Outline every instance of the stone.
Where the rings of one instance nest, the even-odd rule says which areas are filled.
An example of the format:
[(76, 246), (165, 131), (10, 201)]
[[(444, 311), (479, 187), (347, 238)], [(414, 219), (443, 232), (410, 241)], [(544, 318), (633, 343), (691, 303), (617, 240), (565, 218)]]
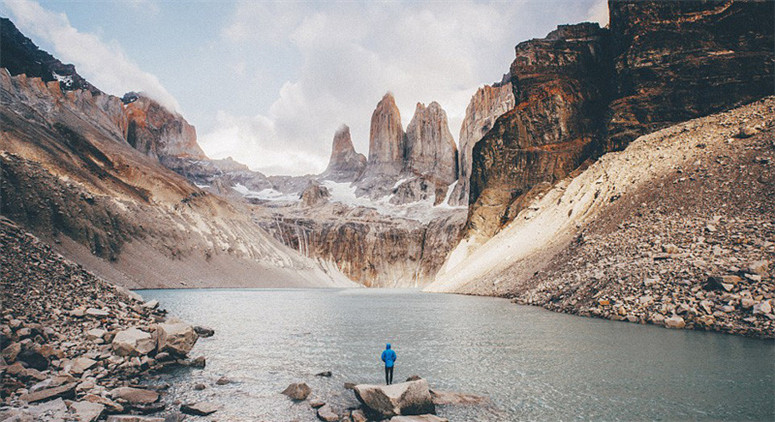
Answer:
[(17, 357), (17, 361), (25, 362), (29, 368), (30, 367), (42, 371), (46, 370), (49, 366), (49, 359), (37, 350), (27, 348), (22, 350)]
[(17, 357), (21, 351), (21, 343), (14, 342), (5, 347), (0, 354), (6, 361), (8, 364), (12, 363), (16, 361)]
[(154, 309), (158, 308), (159, 304), (159, 301), (155, 299), (152, 300), (147, 302), (145, 302), (142, 306), (143, 308), (148, 309)]
[(97, 363), (97, 361), (84, 357), (78, 357), (65, 365), (66, 370), (69, 366), (69, 372), (75, 374), (81, 374), (87, 370), (93, 368)]
[(206, 416), (214, 413), (219, 410), (220, 406), (209, 402), (197, 402), (195, 403), (183, 404), (180, 408), (181, 412), (191, 415), (202, 416)]
[(120, 404), (113, 401), (107, 398), (93, 394), (86, 394), (82, 399), (82, 400), (103, 405), (112, 413), (119, 413), (124, 411), (124, 407)]
[(202, 369), (206, 367), (206, 358), (203, 356), (199, 356), (188, 363), (189, 366), (196, 368)]
[(743, 297), (740, 302), (740, 306), (744, 309), (748, 309), (754, 306), (755, 302), (752, 298), (748, 297)]
[(134, 405), (140, 404), (141, 405), (154, 403), (159, 400), (159, 395), (157, 392), (150, 390), (131, 387), (120, 387), (112, 390), (110, 393), (114, 399), (122, 399)]
[(77, 420), (83, 422), (92, 422), (97, 420), (105, 410), (105, 406), (101, 404), (87, 401), (82, 401), (71, 404), (70, 407), (71, 411), (75, 414)]
[(328, 422), (334, 422), (339, 421), (339, 415), (335, 412), (333, 410), (330, 405), (327, 404), (317, 409), (317, 417), (321, 420)]
[(106, 317), (110, 315), (110, 312), (107, 310), (95, 308), (87, 308), (85, 312), (86, 315), (98, 318), (102, 318)]
[(756, 315), (764, 315), (771, 314), (772, 312), (772, 307), (769, 301), (763, 301), (753, 306), (753, 314)]
[(323, 377), (330, 377), (332, 376), (332, 372), (330, 371), (326, 371), (318, 373), (317, 372), (316, 376)]
[(64, 421), (70, 419), (70, 415), (68, 415), (66, 403), (62, 398), (57, 398), (56, 400), (52, 400), (47, 402), (31, 406), (25, 410), (27, 414), (31, 415), (35, 421)]
[(685, 327), (685, 322), (683, 318), (679, 316), (675, 315), (664, 320), (665, 325), (667, 328), (671, 328), (680, 329)]
[(343, 386), (343, 388), (350, 390), (354, 390), (354, 389), (356, 385), (355, 383), (347, 382), (345, 382)]
[(661, 246), (661, 248), (664, 253), (673, 254), (679, 253), (679, 250), (677, 246), (673, 244), (666, 244)]
[(77, 318), (81, 318), (85, 316), (86, 315), (85, 310), (81, 308), (77, 308), (70, 311), (69, 312), (70, 315)]
[(319, 206), (327, 203), (331, 195), (328, 189), (314, 181), (310, 181), (307, 187), (300, 195), (300, 207), (307, 208)]
[(73, 398), (75, 394), (75, 389), (78, 383), (69, 383), (61, 386), (45, 389), (34, 392), (21, 395), (19, 399), (26, 402), (31, 403), (50, 400), (57, 398)]
[(151, 334), (134, 327), (120, 331), (116, 334), (112, 342), (112, 347), (115, 353), (120, 356), (137, 356), (146, 355), (156, 349), (156, 341)]
[(103, 329), (96, 328), (94, 329), (88, 330), (85, 334), (85, 335), (87, 339), (92, 341), (100, 339), (103, 339), (104, 337), (107, 333), (107, 331)]
[(169, 353), (174, 356), (183, 357), (187, 355), (196, 343), (198, 336), (192, 326), (181, 322), (176, 323), (162, 323), (156, 325), (156, 333), (158, 340), (158, 351)]
[(296, 401), (304, 400), (308, 397), (311, 392), (311, 388), (305, 383), (291, 383), (286, 389), (281, 392), (285, 395)]
[(164, 418), (144, 416), (130, 415), (111, 415), (107, 417), (107, 422), (165, 422)]
[(417, 375), (412, 375), (408, 377), (407, 377), (405, 381), (407, 382), (411, 381), (415, 381), (423, 379), (421, 376)]
[(351, 412), (350, 417), (352, 418), (353, 422), (366, 422), (369, 420), (368, 419), (365, 414), (361, 409), (356, 409)]
[(398, 415), (418, 415), (428, 413), (435, 413), (435, 407), (433, 403), (428, 384), (425, 379), (389, 385), (376, 385), (360, 384), (355, 386), (354, 390), (356, 398), (371, 411), (383, 417), (387, 418)]
[(195, 332), (199, 337), (206, 338), (212, 337), (215, 333), (215, 331), (211, 328), (203, 326), (194, 326), (194, 330)]
[(198, 383), (194, 385), (194, 390), (201, 391), (206, 389), (208, 387), (203, 383)]
[(225, 385), (231, 383), (231, 381), (228, 377), (224, 376), (223, 376), (216, 380), (216, 385)]
[(749, 274), (752, 274), (762, 276), (766, 276), (769, 268), (769, 262), (765, 260), (758, 260), (760, 261), (751, 262), (748, 266), (746, 270)]
[(319, 399), (310, 399), (309, 402), (310, 407), (317, 409), (325, 405), (326, 403), (323, 401)]

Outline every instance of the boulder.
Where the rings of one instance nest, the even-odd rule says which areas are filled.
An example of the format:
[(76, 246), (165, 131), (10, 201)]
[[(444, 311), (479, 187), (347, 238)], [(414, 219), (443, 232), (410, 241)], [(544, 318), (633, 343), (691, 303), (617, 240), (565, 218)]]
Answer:
[(122, 399), (133, 405), (141, 404), (139, 405), (149, 404), (157, 402), (159, 398), (159, 394), (155, 391), (130, 387), (122, 387), (114, 389), (110, 393), (114, 399)]
[(155, 299), (154, 299), (143, 304), (142, 307), (148, 309), (156, 309), (159, 305), (159, 301)]
[(43, 371), (47, 369), (49, 365), (49, 361), (47, 357), (42, 354), (39, 350), (29, 349), (23, 349), (17, 357), (17, 361), (20, 361), (26, 363), (28, 367), (33, 368), (40, 371)]
[(186, 414), (200, 416), (206, 416), (216, 412), (219, 408), (219, 406), (215, 404), (207, 402), (198, 402), (194, 403), (186, 404), (181, 405), (181, 411)]
[(69, 368), (69, 372), (73, 374), (81, 374), (86, 371), (95, 366), (97, 363), (95, 360), (84, 357), (79, 357), (74, 359), (66, 364), (64, 368)]
[(225, 385), (230, 383), (231, 381), (228, 377), (224, 376), (222, 376), (216, 381), (216, 385)]
[(361, 409), (356, 409), (351, 412), (350, 416), (353, 422), (366, 422), (369, 420), (368, 419), (365, 414)]
[(21, 343), (11, 343), (6, 347), (2, 350), (1, 355), (6, 361), (9, 364), (15, 362), (17, 357), (21, 351)]
[(311, 407), (315, 409), (319, 408), (325, 405), (326, 403), (323, 401), (319, 399), (311, 399), (309, 402), (310, 407)]
[(101, 415), (105, 409), (105, 406), (101, 404), (88, 401), (74, 402), (70, 407), (71, 412), (73, 413), (78, 421), (85, 422), (92, 422), (97, 420)]
[(85, 396), (84, 395), (83, 400), (86, 401), (103, 405), (111, 412), (119, 413), (124, 411), (124, 407), (122, 405), (115, 402), (109, 399), (93, 394), (89, 394)]
[(78, 384), (73, 382), (56, 387), (44, 389), (30, 393), (21, 395), (19, 399), (26, 402), (31, 403), (51, 400), (57, 398), (73, 398), (75, 394), (75, 388)]
[(158, 351), (170, 353), (172, 355), (183, 357), (186, 356), (196, 343), (198, 336), (191, 325), (180, 322), (175, 323), (161, 323), (156, 326), (156, 332), (158, 340)]
[(194, 326), (194, 330), (196, 334), (200, 337), (205, 338), (212, 337), (215, 333), (213, 329), (208, 327), (202, 326)]
[(281, 393), (289, 397), (294, 400), (304, 400), (308, 397), (311, 391), (310, 387), (305, 383), (291, 383), (286, 389)]
[(769, 302), (770, 301), (763, 301), (753, 306), (753, 314), (757, 314), (766, 315), (771, 313), (772, 311), (772, 307)]
[(664, 323), (667, 328), (673, 328), (680, 329), (685, 327), (685, 322), (683, 318), (684, 317), (676, 316), (678, 315), (674, 315), (664, 320)]
[(145, 355), (153, 351), (156, 347), (156, 342), (151, 334), (134, 327), (118, 332), (115, 336), (112, 342), (113, 349), (116, 354), (122, 356), (136, 356)]
[(86, 316), (91, 316), (97, 318), (102, 318), (106, 317), (110, 315), (110, 312), (107, 310), (95, 308), (88, 308), (85, 312)]
[(417, 415), (429, 413), (435, 413), (435, 409), (427, 380), (422, 379), (413, 381), (390, 385), (372, 385), (364, 384), (356, 385), (354, 389), (356, 398), (370, 411), (382, 417), (387, 418), (398, 415)]
[(94, 341), (99, 339), (103, 339), (103, 338), (107, 332), (107, 331), (103, 329), (96, 328), (90, 330), (85, 333), (86, 338), (89, 340)]
[(321, 407), (317, 410), (317, 417), (321, 420), (328, 422), (335, 422), (339, 420), (339, 415), (335, 412), (333, 410), (330, 405), (326, 404)]

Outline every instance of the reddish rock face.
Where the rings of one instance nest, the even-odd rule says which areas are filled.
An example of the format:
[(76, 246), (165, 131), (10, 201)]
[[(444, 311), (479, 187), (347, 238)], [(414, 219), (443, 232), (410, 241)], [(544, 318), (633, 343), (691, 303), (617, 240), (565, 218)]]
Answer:
[(469, 217), (466, 229), (487, 237), (494, 235), (504, 222), (512, 202), (540, 182), (553, 182), (563, 177), (591, 155), (599, 141), (606, 109), (610, 60), (605, 48), (609, 33), (595, 24), (561, 26), (545, 38), (523, 42), (516, 47), (516, 58), (511, 67), (512, 78), (516, 107), (499, 118), (493, 127), (473, 149), (473, 162), (470, 183), (470, 202)]
[(445, 185), (453, 183), (457, 178), (457, 148), (454, 140), (449, 130), (446, 112), (441, 107), (435, 100), (427, 108), (423, 103), (418, 103), (413, 118), (407, 127), (406, 136), (406, 169), (409, 174), (425, 175)]
[[(197, 143), (195, 128), (191, 125), (180, 115), (170, 111), (152, 99), (142, 96), (132, 96), (132, 101), (125, 105), (125, 113), (128, 120), (125, 137), (128, 143), (138, 150), (163, 162), (167, 158), (182, 158), (203, 159), (207, 158)], [(125, 99), (131, 97), (127, 95)]]
[(469, 216), (465, 232), (488, 238), (512, 219), (525, 203), (526, 194), (533, 188), (563, 178), (585, 160), (606, 152), (622, 149), (636, 137), (673, 124), (727, 109), (775, 93), (775, 26), (772, 21), (775, 10), (774, 2), (610, 1), (610, 31), (588, 24), (561, 26), (544, 39), (527, 41), (518, 45), (511, 72), (517, 106), (499, 118), (492, 129), (473, 149)]
[(621, 149), (637, 137), (676, 123), (724, 110), (775, 93), (775, 23), (775, 1), (741, 2), (654, 1), (650, 2), (609, 1), (612, 42), (614, 46), (617, 90), (616, 99), (610, 104), (609, 138), (604, 146), (606, 151)]
[(354, 181), (361, 175), (366, 166), (366, 157), (362, 154), (356, 153), (351, 139), (349, 127), (344, 124), (335, 134), (333, 141), (332, 151), (328, 166), (320, 178), (338, 181)]
[(459, 171), (458, 182), (450, 198), (450, 205), (457, 206), (467, 206), (469, 199), (469, 183), (472, 165), (472, 154), (474, 145), (492, 128), (496, 119), (514, 107), (514, 97), (511, 82), (502, 84), (486, 85), (478, 89), (470, 101), (466, 109), (466, 114), (462, 123), (459, 136)]
[(371, 176), (381, 176), (398, 175), (403, 169), (403, 164), (405, 141), (405, 135), (402, 127), (400, 113), (391, 93), (387, 93), (378, 104), (372, 115), (371, 121), (368, 163), (366, 173)]

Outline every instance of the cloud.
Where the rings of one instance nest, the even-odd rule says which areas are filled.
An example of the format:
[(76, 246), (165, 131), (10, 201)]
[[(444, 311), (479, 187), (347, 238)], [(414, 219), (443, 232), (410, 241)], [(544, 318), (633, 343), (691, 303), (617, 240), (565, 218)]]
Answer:
[[(499, 80), (511, 62), (516, 41), (511, 29), (521, 8), (521, 3), (501, 2), (486, 4), (471, 1), (462, 2), (418, 4), (368, 3), (339, 3), (311, 11), (299, 10), (297, 3), (239, 3), (232, 20), (221, 32), (222, 41), (231, 45), (243, 45), (248, 52), (251, 46), (266, 43), (291, 44), (301, 58), (301, 65), (295, 78), (284, 83), (268, 111), (246, 119), (222, 112), (213, 130), (200, 134), (201, 143), (208, 155), (220, 158), (239, 150), (247, 153), (235, 158), (260, 171), (293, 174), (317, 173), (325, 168), (335, 131), (342, 124), (349, 124), (356, 149), (367, 155), (370, 118), (375, 106), (387, 90), (394, 92), (405, 126), (412, 117), (416, 102), (439, 102), (450, 117), (450, 129), (456, 137), (469, 100), (479, 86)], [(294, 158), (286, 162), (265, 151), (293, 151)], [(238, 132), (243, 144), (228, 137)]]
[(71, 25), (66, 15), (53, 12), (42, 7), (36, 1), (26, 0), (7, 0), (3, 3), (12, 13), (16, 24), (24, 33), (44, 40), (53, 46), (55, 55), (62, 61), (75, 64), (78, 72), (100, 89), (115, 95), (120, 95), (129, 91), (141, 91), (169, 109), (180, 112), (180, 107), (177, 101), (162, 85), (156, 76), (141, 70), (138, 65), (129, 59), (116, 42), (105, 42), (93, 34), (80, 32)]

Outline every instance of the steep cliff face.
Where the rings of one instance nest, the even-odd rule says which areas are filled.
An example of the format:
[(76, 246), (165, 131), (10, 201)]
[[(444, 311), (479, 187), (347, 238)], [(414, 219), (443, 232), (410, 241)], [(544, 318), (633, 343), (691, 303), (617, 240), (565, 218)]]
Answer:
[(775, 14), (775, 3), (770, 1), (750, 2), (713, 2), (679, 1), (663, 2), (609, 1), (610, 23), (616, 73), (616, 99), (610, 104), (609, 136), (605, 146), (606, 151), (622, 149), (632, 140), (639, 136), (679, 122), (706, 115), (749, 102), (775, 92), (775, 44), (773, 18)]
[(366, 157), (362, 154), (356, 152), (351, 139), (349, 127), (344, 125), (336, 131), (334, 136), (331, 155), (328, 166), (320, 178), (339, 182), (348, 181), (353, 181), (360, 177), (366, 166)]
[(510, 72), (517, 106), (499, 118), (494, 127), (473, 149), (469, 218), (465, 235), (487, 240), (513, 218), (527, 202), (529, 190), (535, 189), (531, 195), (540, 195), (544, 184), (551, 185), (587, 159), (625, 147), (635, 137), (669, 125), (739, 105), (775, 93), (775, 27), (772, 23), (775, 6), (773, 2), (714, 2), (680, 1), (673, 2), (611, 1), (610, 6), (610, 32), (589, 24), (561, 26), (542, 40), (532, 40), (518, 45)]
[(195, 128), (191, 125), (180, 115), (170, 111), (155, 101), (147, 97), (133, 93), (129, 93), (123, 97), (127, 122), (125, 138), (131, 146), (147, 155), (158, 159), (163, 162), (169, 158), (207, 159), (205, 154), (198, 145)]
[(449, 211), (428, 223), (410, 219), (387, 216), (369, 208), (361, 207), (351, 207), (338, 203), (318, 202), (315, 206), (302, 208), (266, 209), (264, 213), (256, 213), (256, 217), (263, 228), (285, 244), (297, 250), (304, 255), (336, 268), (353, 280), (370, 287), (416, 287), (428, 284), (442, 265), (447, 252), (456, 244), (466, 213)]
[(585, 24), (561, 26), (545, 38), (520, 43), (516, 48), (516, 58), (511, 67), (511, 71), (516, 107), (499, 118), (492, 129), (473, 148), (472, 170), (470, 182), (470, 207), (466, 230), (483, 238), (489, 238), (513, 217), (512, 203), (536, 184), (559, 180), (581, 164), (596, 148), (600, 140), (608, 99), (607, 95), (610, 71), (610, 60), (606, 47), (609, 33), (595, 24)]
[(403, 169), (405, 144), (405, 134), (403, 129), (399, 110), (391, 93), (387, 93), (378, 104), (371, 117), (369, 152), (368, 162), (365, 177), (397, 176)]
[(449, 200), (449, 205), (456, 206), (467, 206), (469, 201), (469, 184), (472, 166), (472, 154), (474, 145), (492, 128), (496, 119), (514, 107), (514, 95), (510, 81), (502, 84), (486, 85), (478, 90), (471, 99), (466, 109), (466, 113), (460, 129), (459, 140), (459, 156), (458, 165), (459, 171), (458, 182), (455, 186)]
[(440, 184), (449, 185), (457, 179), (458, 172), (457, 159), (457, 148), (454, 140), (449, 130), (446, 112), (441, 107), (435, 100), (427, 106), (421, 103), (417, 104), (414, 116), (407, 127), (405, 153), (406, 171), (411, 174), (424, 175), (440, 182)]
[(94, 95), (99, 95), (103, 93), (79, 75), (72, 64), (64, 64), (46, 52), (41, 50), (28, 38), (21, 33), (9, 19), (0, 17), (0, 62), (0, 67), (7, 69), (11, 76), (23, 74), (31, 78), (39, 78), (44, 82), (59, 81), (59, 87), (62, 91), (83, 90), (88, 90)]

